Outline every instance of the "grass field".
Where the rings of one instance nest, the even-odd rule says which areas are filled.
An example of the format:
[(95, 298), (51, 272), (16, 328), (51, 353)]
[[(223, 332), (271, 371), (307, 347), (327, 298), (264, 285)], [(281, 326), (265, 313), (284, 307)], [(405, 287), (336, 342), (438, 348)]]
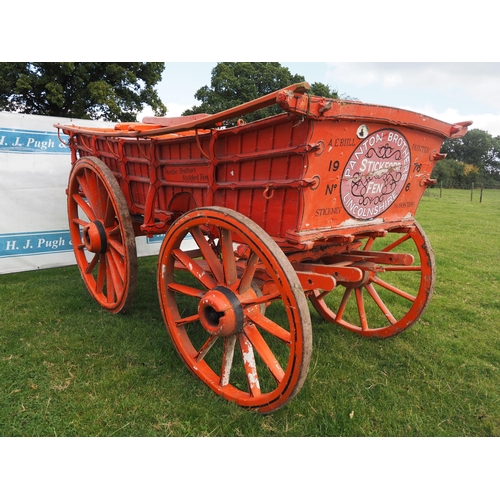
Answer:
[(388, 340), (365, 339), (324, 322), (312, 307), (313, 355), (307, 381), (298, 396), (278, 412), (265, 416), (244, 410), (217, 397), (189, 373), (170, 342), (159, 309), (156, 288), (156, 257), (140, 258), (138, 293), (128, 314), (113, 316), (100, 310), (87, 293), (76, 266), (0, 276), (0, 436), (500, 436), (500, 191), (484, 191), (481, 204), (477, 193), (471, 203), (469, 191), (444, 190), (441, 199), (438, 189), (423, 197), (416, 215), (434, 247), (438, 277), (432, 302), (423, 317), (412, 328)]

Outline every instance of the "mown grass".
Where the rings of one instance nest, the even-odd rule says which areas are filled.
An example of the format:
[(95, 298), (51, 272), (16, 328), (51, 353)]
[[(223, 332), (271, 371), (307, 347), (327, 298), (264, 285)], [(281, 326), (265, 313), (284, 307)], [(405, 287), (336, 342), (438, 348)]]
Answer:
[(156, 288), (156, 257), (140, 258), (139, 285), (133, 306), (125, 316), (105, 314), (89, 297), (76, 266), (0, 276), (0, 436), (500, 436), (500, 234), (500, 191), (486, 191), (480, 204), (477, 195), (471, 203), (469, 191), (444, 190), (442, 199), (437, 191), (423, 197), (417, 215), (434, 248), (437, 267), (437, 282), (432, 302), (420, 321), (404, 333), (386, 340), (365, 339), (324, 322), (312, 307), (313, 355), (307, 381), (298, 396), (278, 412), (265, 416), (244, 410), (216, 396), (188, 372), (168, 338), (159, 309)]

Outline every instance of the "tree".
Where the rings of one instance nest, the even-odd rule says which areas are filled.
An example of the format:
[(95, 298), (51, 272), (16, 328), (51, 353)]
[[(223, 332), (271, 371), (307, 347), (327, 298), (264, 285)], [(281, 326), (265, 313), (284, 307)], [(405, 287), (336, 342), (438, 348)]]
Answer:
[[(214, 114), (228, 109), (268, 94), (295, 83), (304, 82), (304, 77), (298, 74), (292, 75), (288, 68), (282, 66), (277, 62), (229, 62), (227, 63), (218, 63), (212, 71), (211, 86), (204, 86), (195, 93), (195, 98), (202, 103), (184, 112), (183, 116), (201, 113)], [(271, 106), (245, 115), (245, 121), (254, 121), (283, 111), (278, 106)], [(311, 87), (311, 94), (337, 98), (337, 94), (326, 85), (319, 83), (314, 83)], [(234, 125), (237, 119), (228, 121), (227, 125)]]
[(477, 184), (480, 179), (480, 172), (479, 168), (473, 165), (464, 163), (453, 159), (445, 159), (437, 162), (432, 172), (432, 177), (437, 180), (437, 184), (449, 188), (469, 189), (473, 183)]
[(500, 137), (493, 138), (489, 133), (478, 129), (472, 129), (463, 137), (459, 139), (447, 140), (443, 143), (442, 151), (447, 154), (447, 158), (452, 159), (477, 166), (482, 172), (492, 172), (500, 169)]
[(128, 62), (120, 63), (71, 62), (27, 63), (0, 63), (0, 110), (30, 114), (112, 121), (135, 121), (138, 113), (147, 105), (151, 106), (156, 115), (166, 114), (166, 108), (160, 99), (155, 88), (161, 78), (165, 65), (161, 63)]
[(470, 187), (471, 183), (494, 187), (500, 185), (500, 136), (493, 137), (487, 132), (477, 129), (472, 129), (463, 138), (444, 141), (441, 151), (447, 154), (447, 159), (437, 162), (432, 174), (437, 180), (450, 187)]

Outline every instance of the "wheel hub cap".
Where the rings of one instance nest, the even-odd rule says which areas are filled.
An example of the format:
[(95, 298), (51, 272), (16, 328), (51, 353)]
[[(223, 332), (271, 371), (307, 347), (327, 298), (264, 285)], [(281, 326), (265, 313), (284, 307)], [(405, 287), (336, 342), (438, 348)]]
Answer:
[(106, 233), (103, 224), (99, 220), (95, 220), (87, 225), (83, 228), (83, 241), (87, 250), (93, 253), (102, 253), (106, 252), (107, 248), (107, 242)]
[(205, 330), (212, 335), (222, 337), (237, 333), (243, 329), (244, 319), (243, 308), (236, 294), (228, 288), (222, 286), (218, 286), (212, 290), (208, 291), (200, 301), (198, 308), (199, 318), (202, 325)]

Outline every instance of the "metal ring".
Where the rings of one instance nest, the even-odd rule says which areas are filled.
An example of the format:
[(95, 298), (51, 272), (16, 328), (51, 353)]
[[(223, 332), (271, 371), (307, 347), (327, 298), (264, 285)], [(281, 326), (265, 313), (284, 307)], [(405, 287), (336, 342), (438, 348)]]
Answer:
[[(265, 189), (263, 193), (264, 198), (265, 198), (268, 200), (272, 198), (274, 194), (274, 188), (272, 185), (268, 184)], [(270, 190), (272, 194), (268, 195), (268, 193)]]

